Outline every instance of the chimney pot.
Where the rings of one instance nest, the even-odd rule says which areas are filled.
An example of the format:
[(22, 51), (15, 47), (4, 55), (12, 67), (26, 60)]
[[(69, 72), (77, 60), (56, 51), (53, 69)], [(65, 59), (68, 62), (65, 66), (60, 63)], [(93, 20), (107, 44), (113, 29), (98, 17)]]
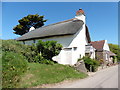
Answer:
[(81, 14), (85, 15), (83, 10), (80, 8), (76, 13), (76, 15), (81, 15)]

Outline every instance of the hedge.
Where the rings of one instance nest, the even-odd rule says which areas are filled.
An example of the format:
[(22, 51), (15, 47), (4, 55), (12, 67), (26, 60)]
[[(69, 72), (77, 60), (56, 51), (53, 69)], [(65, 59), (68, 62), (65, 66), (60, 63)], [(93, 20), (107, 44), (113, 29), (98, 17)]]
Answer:
[(27, 61), (23, 55), (17, 53), (11, 52), (5, 51), (7, 52), (3, 52), (2, 55), (2, 87), (5, 88), (15, 88), (18, 84), (21, 78), (21, 76), (27, 69)]

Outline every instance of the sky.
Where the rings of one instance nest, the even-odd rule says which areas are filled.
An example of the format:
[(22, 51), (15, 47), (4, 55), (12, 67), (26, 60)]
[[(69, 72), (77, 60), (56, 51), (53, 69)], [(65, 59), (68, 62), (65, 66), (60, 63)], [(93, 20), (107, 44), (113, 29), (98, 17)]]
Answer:
[(18, 23), (19, 25), (18, 20), (28, 15), (29, 14), (37, 14), (46, 16), (43, 18), (49, 20), (44, 24), (47, 25), (58, 22), (73, 18), (75, 17), (75, 14), (78, 9), (81, 8), (84, 10), (86, 17), (86, 24), (88, 27), (90, 35), (92, 41), (103, 40), (107, 40), (108, 42), (109, 43), (118, 44), (118, 3), (116, 2), (2, 2), (2, 39), (14, 39), (20, 37), (20, 36), (13, 33), (13, 27), (17, 25)]

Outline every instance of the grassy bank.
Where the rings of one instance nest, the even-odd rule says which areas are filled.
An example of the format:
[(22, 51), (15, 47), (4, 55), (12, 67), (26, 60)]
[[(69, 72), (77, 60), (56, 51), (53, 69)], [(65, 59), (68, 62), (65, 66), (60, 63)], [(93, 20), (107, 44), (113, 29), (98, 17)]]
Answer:
[(35, 63), (29, 63), (29, 68), (26, 73), (22, 76), (22, 79), (19, 85), (20, 85), (19, 87), (27, 88), (39, 85), (46, 84), (61, 82), (61, 81), (71, 79), (83, 78), (87, 77), (87, 75), (83, 73), (76, 71), (71, 67), (63, 65), (56, 64), (54, 65), (50, 65)]
[[(42, 56), (39, 55), (41, 54), (38, 54), (39, 47), (38, 50), (35, 45), (30, 46), (28, 45), (21, 44), (18, 42), (14, 40), (2, 40), (2, 67), (3, 65), (2, 72), (2, 84), (3, 88), (28, 88), (44, 84), (47, 84), (60, 82), (64, 80), (81, 78), (85, 78), (87, 75), (74, 70), (73, 68), (68, 66), (56, 64), (50, 59), (51, 60), (47, 60), (47, 58), (44, 58), (50, 55), (48, 54), (53, 53), (53, 57), (54, 56), (56, 52), (59, 48), (58, 47), (60, 45), (53, 43), (55, 42), (47, 42), (45, 45), (47, 46), (43, 48), (46, 50), (44, 50), (45, 52), (43, 52), (44, 55)], [(58, 49), (54, 50), (50, 47), (54, 46), (55, 44), (57, 47)], [(50, 48), (49, 50), (46, 48)], [(45, 53), (47, 51), (50, 51), (46, 53)], [(51, 51), (52, 50), (54, 51)]]

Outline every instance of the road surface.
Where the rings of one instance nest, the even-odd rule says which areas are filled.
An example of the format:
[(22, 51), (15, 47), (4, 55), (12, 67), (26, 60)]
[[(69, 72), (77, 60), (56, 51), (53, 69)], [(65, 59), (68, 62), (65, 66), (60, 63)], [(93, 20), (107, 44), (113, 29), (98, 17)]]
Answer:
[(49, 87), (47, 88), (118, 88), (118, 65), (114, 66), (112, 66), (108, 68), (106, 68), (96, 72), (95, 74), (91, 75), (88, 77), (84, 79), (77, 80), (72, 82), (70, 82), (64, 83), (66, 82), (59, 84)]

